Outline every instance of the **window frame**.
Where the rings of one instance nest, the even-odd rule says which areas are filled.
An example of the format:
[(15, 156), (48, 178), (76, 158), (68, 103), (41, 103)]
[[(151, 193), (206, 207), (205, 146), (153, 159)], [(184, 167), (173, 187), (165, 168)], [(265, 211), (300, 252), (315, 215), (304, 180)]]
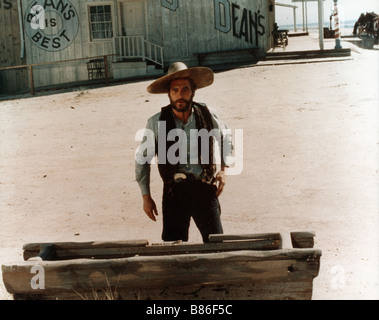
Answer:
[[(95, 2), (93, 3), (88, 3), (87, 6), (88, 22), (88, 26), (89, 38), (91, 42), (103, 42), (112, 41), (115, 35), (115, 22), (114, 7), (112, 2)], [(97, 8), (99, 7), (103, 7), (104, 9), (104, 20), (100, 21), (92, 21), (92, 17), (91, 8)], [(104, 29), (99, 31), (93, 31), (93, 25), (98, 24), (98, 25), (105, 24), (103, 25), (111, 23), (111, 28), (108, 30)], [(104, 33), (111, 32), (111, 36), (110, 37), (102, 38), (95, 38), (94, 35), (95, 32), (98, 32), (99, 34), (103, 32)], [(111, 7), (110, 8), (110, 20), (105, 20), (105, 15), (106, 17), (107, 12), (105, 12), (105, 7), (107, 6)], [(96, 14), (98, 14), (97, 11)]]

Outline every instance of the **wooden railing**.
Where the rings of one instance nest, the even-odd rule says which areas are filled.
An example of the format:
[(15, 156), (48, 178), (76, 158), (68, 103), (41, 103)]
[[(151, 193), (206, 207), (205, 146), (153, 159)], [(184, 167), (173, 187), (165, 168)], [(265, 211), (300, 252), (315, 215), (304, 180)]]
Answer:
[(125, 36), (123, 37), (114, 37), (113, 40), (115, 59), (116, 57), (117, 61), (124, 59), (142, 58), (145, 56), (144, 37), (142, 36)]
[(107, 87), (109, 84), (109, 71), (108, 58), (114, 56), (114, 54), (107, 55), (101, 56), (96, 56), (66, 60), (47, 62), (36, 64), (23, 65), (4, 67), (0, 67), (0, 71), (4, 70), (22, 69), (26, 69), (28, 70), (30, 89), (32, 95), (35, 95), (35, 87), (33, 69), (35, 67), (60, 64), (80, 61), (84, 60), (88, 60), (90, 61), (95, 59), (102, 60), (104, 67), (104, 71), (103, 78)]
[(163, 47), (157, 45), (151, 42), (144, 40), (145, 46), (145, 54), (147, 59), (154, 62), (158, 64), (163, 68), (164, 68), (164, 52)]
[(124, 36), (120, 37), (113, 37), (113, 45), (115, 57), (115, 62), (120, 61), (124, 59), (136, 59), (140, 58), (144, 61), (147, 59), (159, 65), (164, 69), (164, 58), (163, 47), (146, 40), (144, 36)]

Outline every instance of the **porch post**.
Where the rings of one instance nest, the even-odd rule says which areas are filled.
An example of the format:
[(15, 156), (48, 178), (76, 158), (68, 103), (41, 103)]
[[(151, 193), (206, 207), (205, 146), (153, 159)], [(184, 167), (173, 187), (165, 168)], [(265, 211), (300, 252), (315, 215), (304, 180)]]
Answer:
[(324, 50), (324, 43), (323, 26), (323, 22), (324, 18), (323, 11), (323, 0), (318, 0), (318, 16), (319, 34), (319, 40), (320, 50)]
[(34, 78), (33, 73), (33, 69), (32, 65), (28, 65), (29, 75), (30, 87), (32, 96), (33, 95), (35, 95)]
[(307, 5), (308, 1), (306, 1), (305, 4), (305, 11), (306, 27), (306, 31), (308, 34), (308, 3)]
[(305, 13), (304, 0), (302, 2), (302, 12), (303, 26), (303, 31), (305, 31)]
[(145, 44), (145, 36), (142, 36), (141, 38), (141, 42), (142, 58), (144, 62), (146, 59)]

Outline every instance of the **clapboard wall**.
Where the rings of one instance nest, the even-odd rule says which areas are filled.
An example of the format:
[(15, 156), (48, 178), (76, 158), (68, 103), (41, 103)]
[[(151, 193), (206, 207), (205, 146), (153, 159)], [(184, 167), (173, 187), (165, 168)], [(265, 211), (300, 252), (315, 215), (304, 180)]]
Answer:
[[(51, 5), (47, 9), (54, 9), (60, 13), (61, 18), (56, 18), (61, 27), (60, 31), (50, 37), (43, 47), (43, 38), (28, 34), (29, 23), (27, 16), (30, 11), (31, 0), (23, 0), (24, 26), (25, 32), (26, 64), (44, 64), (49, 62), (64, 61), (70, 61), (62, 63), (38, 66), (33, 68), (35, 85), (37, 87), (88, 80), (87, 64), (88, 60), (71, 61), (76, 59), (108, 55), (112, 54), (112, 39), (91, 41), (90, 37), (88, 17), (89, 16), (88, 5), (93, 3), (108, 4), (112, 5), (112, 11), (113, 19), (117, 20), (117, 14), (115, 14), (115, 5), (116, 1), (98, 1), (96, 0), (86, 1), (75, 0), (65, 1), (52, 0), (46, 2)], [(61, 45), (61, 48), (53, 48), (55, 39), (56, 46)], [(65, 21), (64, 15), (71, 18)], [(48, 24), (51, 17), (46, 17)], [(41, 4), (47, 1), (37, 1)], [(66, 38), (71, 39), (68, 42)], [(62, 34), (66, 29), (66, 33)], [(66, 44), (66, 48), (62, 49)]]
[(153, 0), (154, 5), (149, 5), (149, 24), (153, 24), (151, 30), (162, 30), (156, 34), (150, 34), (152, 40), (163, 44), (165, 51), (165, 57), (169, 62), (180, 59), (189, 60), (193, 59), (194, 53), (202, 53), (253, 48), (259, 48), (264, 52), (269, 48), (271, 31), (274, 23), (274, 2), (266, 0), (226, 0), (222, 1), (208, 0), (165, 1)]
[[(149, 41), (163, 47), (166, 67), (174, 61), (180, 60), (192, 65), (197, 63), (196, 54), (203, 53), (256, 48), (265, 53), (271, 44), (271, 33), (274, 22), (274, 0), (107, 0), (21, 0), (22, 33), (24, 41), (24, 59), (19, 59), (21, 46), (20, 27), (17, 0), (0, 0), (1, 5), (0, 12), (0, 29), (1, 49), (0, 62), (2, 66), (7, 66), (24, 64), (33, 65), (35, 87), (40, 87), (88, 80), (87, 62), (89, 58), (113, 54), (113, 36), (121, 36), (129, 32), (125, 28), (125, 15), (131, 12), (134, 6), (143, 12), (133, 23), (143, 25), (144, 34)], [(92, 5), (110, 6), (111, 30), (112, 37), (107, 39), (93, 39), (90, 21), (90, 9)], [(17, 72), (13, 72), (13, 76), (6, 80), (9, 85), (8, 91), (21, 89), (17, 86), (28, 87), (26, 69), (16, 76)], [(44, 6), (46, 13), (43, 20), (39, 19), (39, 12), (34, 10), (36, 5)], [(45, 22), (48, 32), (39, 32), (41, 21)], [(226, 57), (238, 59), (238, 53)], [(216, 58), (211, 63), (224, 63)], [(19, 81), (20, 77), (27, 81)], [(65, 61), (64, 63), (49, 63)], [(111, 58), (110, 65), (112, 71)]]
[[(22, 58), (20, 28), (19, 17), (19, 13), (17, 4), (17, 0), (0, 0), (0, 68), (5, 67), (23, 65), (26, 59)], [(27, 87), (28, 83), (27, 69), (18, 69), (16, 70), (12, 70), (0, 71), (0, 93), (22, 91)]]

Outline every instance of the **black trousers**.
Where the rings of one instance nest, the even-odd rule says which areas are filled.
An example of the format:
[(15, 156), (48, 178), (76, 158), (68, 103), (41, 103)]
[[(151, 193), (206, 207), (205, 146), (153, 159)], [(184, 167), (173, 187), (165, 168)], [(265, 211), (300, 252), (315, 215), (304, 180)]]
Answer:
[(200, 181), (184, 181), (176, 184), (171, 190), (165, 186), (163, 196), (163, 228), (162, 237), (163, 241), (178, 241), (176, 240), (188, 241), (188, 234), (191, 217), (192, 217), (202, 236), (204, 242), (208, 242), (208, 238), (210, 234), (222, 234), (223, 230), (220, 216), (221, 214), (220, 204), (216, 195), (216, 187)]

